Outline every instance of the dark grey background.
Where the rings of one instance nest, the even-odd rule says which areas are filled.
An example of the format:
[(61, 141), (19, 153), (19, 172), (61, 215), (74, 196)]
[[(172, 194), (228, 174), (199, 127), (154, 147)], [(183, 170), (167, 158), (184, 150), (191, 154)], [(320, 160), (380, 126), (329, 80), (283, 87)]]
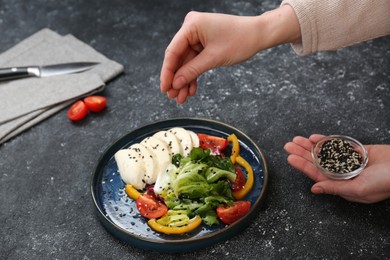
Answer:
[[(125, 73), (109, 83), (102, 94), (108, 98), (108, 108), (102, 113), (89, 115), (83, 122), (71, 123), (66, 116), (66, 110), (60, 112), (36, 126), (0, 146), (0, 259), (155, 259), (161, 257), (165, 259), (276, 259), (297, 258), (304, 259), (323, 258), (384, 259), (390, 257), (390, 201), (369, 205), (351, 203), (335, 196), (317, 196), (309, 193), (313, 182), (287, 164), (283, 145), (297, 135), (307, 136), (313, 133), (350, 135), (365, 143), (390, 143), (390, 37), (382, 38), (331, 52), (323, 52), (306, 57), (298, 57), (288, 44), (265, 51), (245, 63), (232, 67), (215, 69), (203, 75), (199, 81), (198, 94), (180, 107), (159, 92), (159, 75), (165, 48), (180, 26), (187, 12), (193, 10), (244, 15), (256, 15), (278, 6), (280, 1), (153, 1), (149, 0), (137, 1), (114, 0), (110, 1), (46, 1), (1, 0), (0, 5), (0, 52), (4, 51), (46, 26), (62, 35), (72, 34), (108, 57), (124, 65)], [(251, 137), (263, 151), (269, 164), (270, 178), (268, 194), (263, 208), (250, 226), (238, 235), (224, 242), (200, 251), (184, 254), (162, 254), (139, 249), (120, 241), (107, 232), (96, 218), (89, 188), (91, 176), (99, 158), (106, 148), (119, 138), (136, 128), (156, 121), (179, 117), (199, 117), (218, 120), (236, 127)]]

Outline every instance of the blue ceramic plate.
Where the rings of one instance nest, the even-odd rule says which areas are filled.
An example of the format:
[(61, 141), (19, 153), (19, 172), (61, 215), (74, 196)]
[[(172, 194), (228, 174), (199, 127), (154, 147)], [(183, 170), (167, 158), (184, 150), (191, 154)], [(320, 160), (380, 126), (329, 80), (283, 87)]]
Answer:
[[(254, 142), (242, 132), (228, 125), (217, 121), (202, 119), (181, 118), (157, 122), (134, 130), (120, 139), (108, 148), (100, 159), (93, 175), (91, 185), (92, 196), (97, 212), (97, 216), (107, 230), (121, 240), (145, 249), (169, 252), (182, 252), (200, 249), (225, 240), (241, 231), (250, 224), (250, 220), (256, 216), (264, 200), (268, 179), (267, 165), (263, 154)], [(240, 142), (240, 155), (249, 162), (254, 171), (255, 179), (254, 187), (244, 199), (251, 201), (251, 209), (243, 218), (230, 225), (221, 225), (210, 227), (204, 225), (193, 232), (181, 235), (167, 235), (155, 232), (148, 226), (146, 220), (138, 213), (134, 201), (125, 194), (125, 183), (121, 180), (115, 160), (114, 155), (118, 150), (127, 148), (134, 143), (140, 142), (145, 138), (161, 130), (166, 130), (173, 127), (182, 127), (195, 132), (226, 137), (233, 133), (237, 136)], [(228, 149), (232, 150), (230, 143)]]

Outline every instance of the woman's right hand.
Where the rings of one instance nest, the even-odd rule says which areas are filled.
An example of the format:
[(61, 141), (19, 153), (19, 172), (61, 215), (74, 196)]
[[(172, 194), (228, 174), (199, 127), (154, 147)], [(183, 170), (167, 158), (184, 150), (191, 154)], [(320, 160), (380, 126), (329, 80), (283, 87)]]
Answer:
[(197, 79), (201, 74), (210, 69), (222, 66), (228, 66), (239, 63), (250, 58), (258, 52), (284, 42), (291, 42), (295, 39), (300, 37), (299, 26), (297, 19), (293, 10), (290, 6), (285, 5), (281, 7), (258, 16), (247, 17), (222, 14), (192, 12), (188, 13), (181, 28), (174, 37), (166, 49), (160, 77), (161, 83), (160, 87), (162, 92), (167, 94), (169, 98), (176, 98), (178, 104), (184, 103), (188, 96), (193, 96), (197, 88)]

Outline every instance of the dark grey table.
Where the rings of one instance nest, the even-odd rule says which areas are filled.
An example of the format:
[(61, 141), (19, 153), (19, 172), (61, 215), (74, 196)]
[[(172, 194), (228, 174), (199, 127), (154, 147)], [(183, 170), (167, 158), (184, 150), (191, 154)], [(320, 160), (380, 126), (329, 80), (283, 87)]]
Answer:
[[(200, 77), (197, 96), (190, 99), (185, 105), (179, 106), (159, 92), (159, 74), (165, 48), (181, 24), (186, 13), (192, 10), (227, 13), (241, 15), (256, 15), (277, 6), (280, 1), (127, 1), (123, 0), (103, 1), (38, 1), (2, 0), (0, 4), (0, 52), (4, 51), (40, 29), (47, 27), (61, 34), (72, 34), (125, 67), (125, 73), (109, 83), (102, 94), (108, 98), (108, 107), (103, 113), (91, 115), (82, 122), (74, 124), (69, 121), (64, 110), (0, 146), (0, 259), (158, 259), (281, 259), (291, 258), (310, 259), (317, 258), (334, 259), (390, 259), (390, 201), (369, 205), (352, 203), (333, 196), (317, 196), (310, 193), (311, 181), (288, 165), (283, 145), (297, 135), (307, 136), (313, 133), (350, 135), (365, 143), (390, 143), (390, 37), (382, 38), (332, 52), (324, 52), (306, 57), (298, 57), (288, 45), (265, 51), (247, 62), (233, 67), (215, 69)], [(263, 151), (269, 164), (270, 180), (265, 205), (249, 227), (227, 241), (199, 251), (180, 254), (163, 254), (140, 249), (120, 241), (105, 230), (96, 217), (90, 193), (90, 180), (99, 157), (116, 140), (136, 128), (156, 121), (179, 117), (199, 117), (217, 120), (232, 125), (249, 135)]]

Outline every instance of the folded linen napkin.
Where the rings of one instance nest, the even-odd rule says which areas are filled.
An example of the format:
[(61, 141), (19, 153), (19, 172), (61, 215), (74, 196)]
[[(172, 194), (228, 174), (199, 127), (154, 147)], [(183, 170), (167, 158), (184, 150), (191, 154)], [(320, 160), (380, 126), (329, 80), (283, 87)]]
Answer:
[(71, 74), (42, 78), (29, 78), (0, 82), (0, 105), (2, 113), (0, 113), (0, 145), (6, 141), (55, 113), (68, 106), (75, 101), (81, 98), (103, 90), (106, 82), (112, 79), (123, 71), (123, 66), (115, 61), (109, 59), (78, 39), (71, 35), (62, 36), (46, 28), (34, 34), (0, 55), (0, 67), (4, 67), (38, 65), (46, 65), (70, 62), (79, 62), (83, 61), (100, 63), (86, 72)]

